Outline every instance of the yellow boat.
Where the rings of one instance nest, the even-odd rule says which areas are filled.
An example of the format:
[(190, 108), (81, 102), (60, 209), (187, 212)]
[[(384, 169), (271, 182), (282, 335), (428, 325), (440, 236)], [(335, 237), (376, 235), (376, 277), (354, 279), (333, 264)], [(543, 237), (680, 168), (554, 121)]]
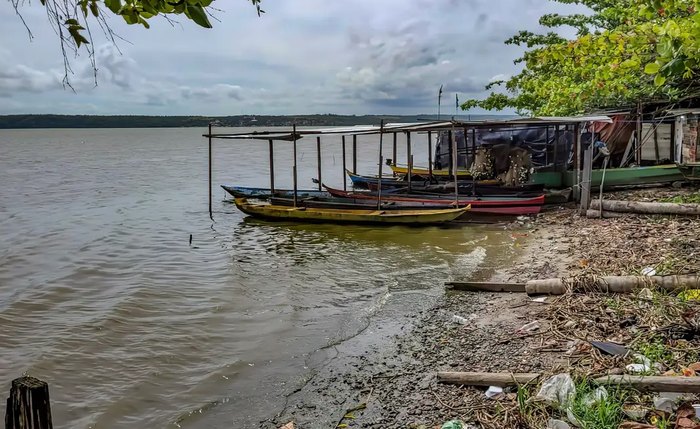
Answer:
[[(417, 167), (413, 167), (411, 171), (413, 175), (428, 176), (430, 175), (430, 171), (426, 168)], [(404, 175), (408, 174), (408, 167), (395, 165), (390, 165), (393, 172), (397, 174)], [(432, 172), (433, 176), (448, 177), (453, 177), (449, 170), (443, 169), (439, 170), (433, 169)], [(467, 169), (458, 169), (457, 172), (458, 178), (471, 178), (471, 172)]]
[(427, 224), (438, 224), (453, 221), (470, 209), (470, 206), (461, 208), (414, 210), (379, 210), (357, 209), (338, 209), (282, 206), (269, 204), (251, 203), (244, 198), (235, 198), (235, 203), (238, 209), (244, 213), (257, 218), (284, 221), (288, 220), (310, 222), (353, 223), (398, 224), (410, 225)]

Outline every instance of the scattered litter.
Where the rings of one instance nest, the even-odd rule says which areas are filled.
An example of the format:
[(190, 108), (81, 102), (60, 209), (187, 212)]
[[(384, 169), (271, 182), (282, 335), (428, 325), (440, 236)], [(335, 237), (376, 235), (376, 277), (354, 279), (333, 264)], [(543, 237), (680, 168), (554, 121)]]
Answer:
[(608, 393), (606, 389), (601, 386), (596, 389), (595, 391), (591, 392), (584, 397), (582, 402), (586, 405), (590, 407), (608, 398)]
[(541, 297), (532, 298), (531, 301), (534, 302), (541, 303), (545, 303), (547, 298), (547, 296), (539, 296)]
[(496, 386), (491, 386), (486, 390), (485, 395), (487, 398), (492, 399), (499, 397), (503, 395), (503, 388)]
[(470, 324), (473, 319), (473, 316), (467, 318), (457, 315), (453, 315), (452, 320), (453, 323), (464, 325)]
[(636, 404), (624, 404), (623, 407), (623, 411), (625, 415), (634, 420), (641, 420), (647, 415), (648, 409), (642, 405)]
[(547, 429), (570, 429), (570, 425), (564, 421), (550, 418), (548, 421), (547, 425)]
[(279, 429), (295, 429), (295, 425), (294, 425), (293, 421), (291, 421), (286, 424), (280, 427)]
[(645, 373), (651, 371), (652, 367), (651, 361), (643, 355), (638, 354), (634, 354), (633, 357), (639, 363), (630, 364), (626, 366), (626, 370), (634, 374), (639, 373)]
[(682, 393), (672, 392), (660, 392), (654, 399), (653, 403), (656, 410), (671, 413), (677, 408), (677, 403), (680, 399), (684, 397)]
[(468, 427), (463, 421), (459, 420), (453, 420), (445, 423), (441, 426), (441, 429), (467, 429)]
[(594, 347), (609, 355), (616, 356), (626, 356), (629, 352), (629, 350), (623, 346), (611, 342), (593, 341), (588, 342)]
[(653, 300), (653, 294), (651, 290), (647, 288), (642, 288), (637, 295), (639, 299), (647, 300), (649, 301)]
[(519, 329), (515, 332), (518, 333), (526, 333), (535, 331), (539, 329), (540, 325), (538, 320), (535, 320), (524, 325)]
[(562, 373), (553, 376), (546, 380), (535, 397), (536, 400), (543, 401), (552, 405), (558, 405), (566, 407), (576, 393), (576, 389), (573, 381), (570, 375), (566, 373)]
[(645, 276), (652, 276), (656, 275), (656, 270), (652, 267), (645, 267), (645, 268), (641, 270), (641, 274)]

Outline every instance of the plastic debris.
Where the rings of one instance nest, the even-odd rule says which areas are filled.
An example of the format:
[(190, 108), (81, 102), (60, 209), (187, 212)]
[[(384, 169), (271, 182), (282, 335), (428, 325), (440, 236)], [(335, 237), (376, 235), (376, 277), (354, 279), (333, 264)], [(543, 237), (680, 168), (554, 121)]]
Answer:
[(490, 399), (496, 398), (503, 395), (503, 388), (496, 386), (491, 386), (485, 391), (485, 396)]
[(441, 429), (467, 429), (467, 425), (462, 421), (460, 420), (453, 420), (445, 423), (441, 426)]
[(279, 429), (295, 429), (295, 425), (294, 425), (293, 421), (291, 421), (286, 424), (280, 427)]
[(452, 320), (453, 323), (464, 325), (470, 324), (473, 318), (473, 317), (466, 318), (458, 315), (453, 315)]
[(544, 303), (546, 302), (547, 296), (541, 296), (539, 297), (533, 298), (532, 297), (531, 302)]
[(677, 402), (685, 396), (681, 393), (673, 392), (660, 392), (654, 399), (653, 403), (656, 410), (671, 413), (677, 408)]
[(641, 274), (645, 276), (652, 276), (656, 275), (656, 270), (652, 267), (646, 267), (641, 270)]
[(647, 415), (648, 409), (642, 405), (636, 404), (624, 404), (623, 407), (623, 411), (625, 415), (634, 420), (642, 420)]
[(692, 406), (695, 412), (695, 416), (698, 418), (700, 418), (700, 404), (692, 404)]
[(630, 364), (625, 367), (628, 372), (635, 373), (642, 373), (651, 371), (652, 367), (652, 362), (645, 356), (638, 354), (633, 355), (635, 359), (638, 363)]
[(561, 373), (553, 376), (546, 380), (535, 397), (536, 400), (540, 400), (552, 405), (558, 405), (563, 407), (567, 406), (576, 393), (576, 389), (573, 381), (571, 377), (568, 373)]
[(547, 429), (570, 429), (570, 425), (564, 421), (550, 418), (547, 423)]
[(593, 341), (588, 341), (592, 346), (598, 349), (607, 354), (611, 355), (626, 356), (629, 352), (629, 350), (623, 346), (611, 342)]
[(519, 329), (515, 332), (518, 333), (526, 333), (535, 331), (539, 329), (540, 325), (538, 320), (535, 320), (524, 325)]
[(587, 406), (592, 406), (608, 398), (608, 393), (606, 389), (601, 386), (594, 391), (588, 394), (584, 397), (582, 402)]
[(649, 301), (653, 300), (653, 294), (651, 290), (647, 288), (644, 288), (639, 291), (637, 295), (639, 299), (647, 300)]

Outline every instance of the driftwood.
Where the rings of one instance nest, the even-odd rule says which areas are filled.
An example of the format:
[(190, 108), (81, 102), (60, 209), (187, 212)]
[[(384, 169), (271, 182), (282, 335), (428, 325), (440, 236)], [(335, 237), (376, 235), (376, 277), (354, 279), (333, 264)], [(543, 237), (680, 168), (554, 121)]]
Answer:
[(649, 376), (627, 375), (609, 375), (611, 376), (601, 377), (594, 380), (599, 384), (618, 385), (630, 387), (642, 391), (670, 392), (689, 393), (700, 393), (700, 377), (670, 376)]
[[(633, 201), (607, 200), (603, 200), (602, 207), (604, 211), (609, 211), (623, 213), (652, 214), (677, 215), (683, 215), (700, 216), (700, 204), (680, 203), (639, 202)], [(599, 210), (601, 206), (600, 200), (596, 199), (591, 202), (590, 208), (593, 210)]]
[[(618, 218), (626, 216), (622, 213), (614, 212), (603, 210), (602, 214), (602, 218)], [(589, 218), (600, 218), (601, 214), (599, 210), (597, 209), (588, 209), (586, 212), (586, 217)]]
[(48, 384), (36, 378), (25, 376), (12, 381), (10, 395), (7, 400), (7, 406), (5, 418), (5, 425), (6, 429), (53, 429), (50, 406)]
[[(677, 292), (689, 289), (700, 288), (700, 275), (673, 275), (671, 276), (606, 276), (593, 279), (592, 284), (581, 285), (581, 289), (594, 292), (626, 293), (630, 293), (645, 287), (658, 287), (671, 292)], [(540, 295), (544, 294), (553, 295), (561, 295), (567, 292), (567, 285), (565, 279), (558, 279), (533, 280), (526, 282), (526, 292), (530, 295)]]
[(521, 292), (519, 293), (525, 292), (525, 283), (505, 283), (483, 282), (446, 282), (445, 287), (449, 289), (472, 292)]
[(437, 379), (439, 383), (451, 384), (475, 386), (495, 386), (504, 387), (512, 385), (526, 384), (538, 378), (541, 375), (537, 373), (495, 373), (473, 372), (437, 372)]

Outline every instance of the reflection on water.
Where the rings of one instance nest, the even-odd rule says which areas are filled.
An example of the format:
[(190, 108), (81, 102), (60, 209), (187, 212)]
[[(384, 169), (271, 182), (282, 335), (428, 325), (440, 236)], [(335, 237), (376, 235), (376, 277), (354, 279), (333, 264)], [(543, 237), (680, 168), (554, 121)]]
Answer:
[[(475, 227), (372, 227), (278, 224), (245, 219), (232, 205), (215, 201), (215, 223), (210, 222), (207, 211), (206, 146), (199, 129), (128, 130), (52, 130), (0, 131), (0, 237), (0, 380), (7, 389), (9, 381), (26, 371), (49, 382), (56, 428), (207, 427), (254, 427), (279, 409), (282, 397), (314, 366), (313, 351), (353, 335), (379, 309), (396, 305), (393, 297), (404, 294), (439, 296), (443, 280), (468, 275), (489, 260), (505, 259), (503, 243), (512, 239), (500, 230)], [(216, 145), (215, 184), (234, 181), (243, 185), (266, 186), (267, 170), (250, 168), (258, 162), (266, 166), (266, 145)], [(330, 142), (324, 152), (324, 180), (341, 187), (339, 144)], [(315, 173), (312, 142), (300, 143), (302, 178)], [(289, 180), (286, 147), (281, 144), (275, 148), (279, 187)], [(360, 171), (375, 169), (375, 153), (368, 147), (359, 156)], [(395, 310), (405, 317), (411, 315), (410, 305)]]

